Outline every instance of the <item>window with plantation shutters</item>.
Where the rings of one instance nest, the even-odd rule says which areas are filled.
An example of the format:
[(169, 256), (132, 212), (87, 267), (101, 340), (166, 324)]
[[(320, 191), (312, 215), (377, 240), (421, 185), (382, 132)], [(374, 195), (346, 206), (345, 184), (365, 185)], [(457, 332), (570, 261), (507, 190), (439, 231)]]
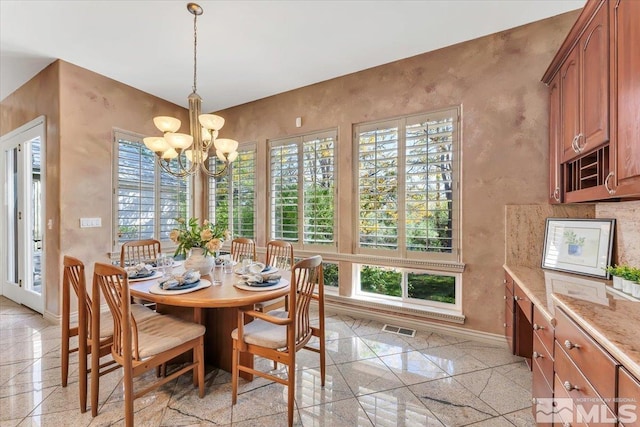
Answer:
[(358, 201), (357, 211), (358, 225), (358, 252), (409, 258), (458, 260), (458, 204), (459, 144), (458, 135), (459, 109), (451, 109), (381, 122), (358, 125), (355, 129)]
[(171, 245), (168, 234), (176, 225), (175, 219), (179, 217), (187, 217), (189, 210), (189, 184), (187, 180), (174, 177), (162, 171), (156, 163), (155, 156), (143, 143), (141, 136), (120, 131), (114, 131), (114, 171), (113, 175), (114, 213), (114, 251), (118, 251), (121, 244), (127, 241), (152, 238), (160, 240), (165, 245)]
[[(238, 150), (238, 157), (230, 166), (229, 172), (221, 178), (209, 178), (209, 219), (217, 224), (224, 224), (231, 232), (234, 237), (255, 238), (255, 196), (256, 174), (256, 149), (255, 144), (242, 146)], [(216, 157), (209, 157), (209, 170), (218, 171), (224, 166)]]
[(335, 248), (334, 226), (335, 222), (335, 144), (337, 135), (335, 130), (276, 141), (270, 143), (271, 238), (290, 241), (297, 247), (304, 249), (321, 246), (324, 250)]

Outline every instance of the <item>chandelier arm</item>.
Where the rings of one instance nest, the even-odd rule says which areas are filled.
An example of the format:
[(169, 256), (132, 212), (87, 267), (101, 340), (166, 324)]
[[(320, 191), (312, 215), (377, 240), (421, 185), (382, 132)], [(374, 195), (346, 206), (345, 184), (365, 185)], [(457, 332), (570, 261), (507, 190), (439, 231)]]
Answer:
[(223, 176), (227, 175), (230, 169), (229, 167), (229, 163), (228, 162), (224, 162), (224, 167), (220, 171), (214, 172), (208, 170), (203, 162), (202, 164), (201, 162), (200, 168), (201, 172), (207, 176), (215, 178), (220, 178)]
[[(181, 154), (177, 156), (177, 161), (179, 169), (182, 173), (183, 170), (187, 175), (191, 175), (195, 173), (198, 169), (196, 161), (190, 163), (192, 164), (188, 167), (183, 163), (182, 158), (182, 154)], [(193, 150), (192, 153), (193, 155)]]
[(169, 165), (170, 165), (170, 162), (164, 160), (158, 156), (157, 161), (159, 165), (164, 171), (173, 176), (179, 178), (183, 178), (192, 175), (195, 171), (196, 170), (191, 171), (187, 171), (183, 169), (176, 171), (172, 170)]

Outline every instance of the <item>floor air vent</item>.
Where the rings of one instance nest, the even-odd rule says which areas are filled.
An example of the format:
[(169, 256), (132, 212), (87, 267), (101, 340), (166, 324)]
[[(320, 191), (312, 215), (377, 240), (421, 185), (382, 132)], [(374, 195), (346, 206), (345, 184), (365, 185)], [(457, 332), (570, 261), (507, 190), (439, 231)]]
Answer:
[(417, 330), (406, 328), (404, 328), (396, 326), (385, 324), (382, 329), (382, 331), (397, 334), (411, 337), (415, 337), (416, 331)]

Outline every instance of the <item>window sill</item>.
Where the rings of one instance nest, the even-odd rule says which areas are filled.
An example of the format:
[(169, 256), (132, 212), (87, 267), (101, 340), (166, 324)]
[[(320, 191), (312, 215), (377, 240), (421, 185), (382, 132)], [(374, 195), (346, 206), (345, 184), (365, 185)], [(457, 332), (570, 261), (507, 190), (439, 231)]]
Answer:
[(401, 317), (404, 323), (413, 319), (417, 321), (429, 319), (430, 320), (436, 320), (459, 324), (464, 324), (466, 318), (460, 311), (435, 307), (425, 306), (418, 305), (366, 297), (361, 296), (355, 297), (347, 297), (325, 294), (325, 300), (328, 304), (356, 311), (360, 311), (366, 314), (370, 317), (379, 317), (386, 320), (390, 316)]

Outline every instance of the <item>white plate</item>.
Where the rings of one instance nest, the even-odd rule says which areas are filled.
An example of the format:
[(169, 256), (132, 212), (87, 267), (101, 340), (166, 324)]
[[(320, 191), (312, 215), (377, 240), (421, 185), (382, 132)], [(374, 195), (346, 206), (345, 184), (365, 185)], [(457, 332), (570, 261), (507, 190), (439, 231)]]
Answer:
[(234, 286), (239, 289), (250, 291), (269, 291), (283, 288), (289, 285), (289, 281), (285, 279), (280, 279), (279, 283), (269, 286), (259, 287), (249, 286), (242, 282), (235, 283)]
[[(255, 274), (247, 271), (246, 271), (244, 267), (240, 266), (234, 270), (234, 273), (238, 275), (253, 274)], [(271, 266), (269, 270), (264, 271), (260, 273), (254, 273), (257, 274), (272, 274), (278, 271), (278, 268)]]
[(186, 289), (178, 290), (167, 290), (161, 289), (159, 283), (156, 283), (149, 288), (149, 292), (154, 294), (165, 295), (176, 295), (188, 293), (203, 289), (211, 286), (211, 282), (206, 279), (200, 279), (200, 283), (194, 287)]
[(135, 282), (151, 280), (156, 279), (162, 277), (163, 274), (161, 272), (157, 271), (155, 271), (153, 275), (145, 277), (137, 278), (129, 278), (128, 281), (131, 282)]
[[(183, 260), (174, 260), (173, 264), (172, 264), (171, 268), (175, 268), (179, 267), (183, 265), (185, 261)], [(162, 268), (160, 267), (151, 267), (152, 270), (156, 270)]]

